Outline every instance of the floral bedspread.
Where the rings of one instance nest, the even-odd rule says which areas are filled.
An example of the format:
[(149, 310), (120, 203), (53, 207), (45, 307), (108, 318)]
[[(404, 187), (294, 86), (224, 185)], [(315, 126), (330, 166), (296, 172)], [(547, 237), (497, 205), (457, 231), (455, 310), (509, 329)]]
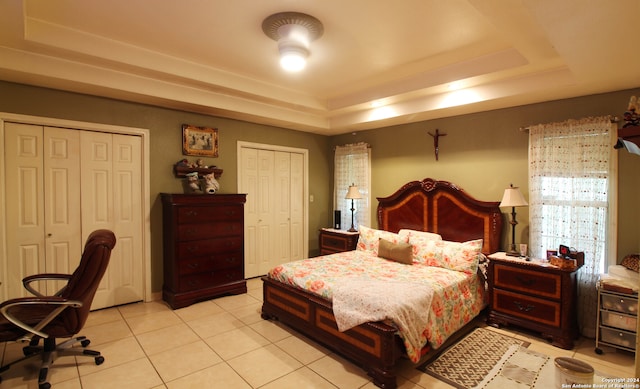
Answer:
[(477, 276), (447, 269), (419, 264), (407, 265), (383, 259), (368, 251), (357, 250), (296, 261), (278, 266), (270, 270), (268, 276), (281, 282), (303, 289), (332, 301), (334, 286), (344, 282), (346, 278), (377, 280), (387, 280), (394, 283), (419, 284), (427, 286), (432, 290), (432, 298), (426, 327), (415, 331), (421, 335), (418, 344), (408, 341), (407, 336), (398, 325), (393, 324), (399, 329), (398, 334), (403, 340), (408, 356), (414, 363), (419, 361), (422, 347), (428, 344), (434, 349), (440, 347), (447, 338), (479, 314), (484, 306), (484, 285)]

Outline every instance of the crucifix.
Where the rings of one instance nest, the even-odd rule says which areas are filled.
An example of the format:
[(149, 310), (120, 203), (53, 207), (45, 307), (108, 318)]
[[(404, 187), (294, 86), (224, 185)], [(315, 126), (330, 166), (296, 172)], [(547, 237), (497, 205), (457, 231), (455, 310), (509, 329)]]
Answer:
[(439, 148), (439, 137), (448, 135), (446, 133), (444, 134), (439, 133), (439, 131), (437, 128), (435, 131), (435, 135), (430, 132), (427, 133), (434, 138), (434, 149), (436, 161), (438, 160)]

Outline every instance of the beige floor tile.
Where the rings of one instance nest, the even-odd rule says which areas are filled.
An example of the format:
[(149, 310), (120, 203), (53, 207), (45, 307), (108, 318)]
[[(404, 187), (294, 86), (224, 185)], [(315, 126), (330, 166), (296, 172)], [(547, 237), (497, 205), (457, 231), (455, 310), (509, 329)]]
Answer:
[(153, 366), (148, 359), (142, 358), (130, 363), (124, 364), (81, 377), (81, 381), (83, 388), (100, 389), (111, 389), (115, 388), (122, 389), (134, 389), (151, 388), (157, 386), (162, 385), (162, 381)]
[(150, 355), (149, 358), (165, 383), (186, 376), (195, 372), (212, 366), (223, 361), (222, 359), (202, 340), (193, 343), (186, 344), (176, 348), (153, 355)]
[(175, 314), (179, 316), (184, 322), (190, 321), (207, 316), (224, 312), (222, 308), (213, 301), (206, 301), (198, 303), (186, 307), (174, 310)]
[(370, 380), (364, 371), (353, 364), (334, 354), (330, 354), (308, 365), (309, 368), (333, 384), (341, 388), (359, 388), (364, 385)]
[(224, 360), (228, 360), (250, 351), (251, 351), (270, 344), (269, 340), (268, 340), (249, 327), (246, 326), (241, 328), (236, 329), (216, 335), (212, 337), (205, 339), (206, 343)]
[(247, 288), (249, 290), (258, 290), (262, 291), (263, 286), (263, 282), (260, 277), (255, 277), (246, 280)]
[(305, 367), (303, 367), (283, 377), (277, 379), (261, 387), (260, 389), (298, 389), (302, 388), (309, 389), (333, 389), (338, 388), (311, 370)]
[(279, 323), (274, 321), (263, 320), (261, 321), (250, 325), (250, 327), (272, 342), (276, 342), (290, 336), (296, 332)]
[(55, 389), (82, 389), (82, 387), (79, 376), (75, 378), (70, 380), (56, 383), (55, 385)]
[(104, 323), (88, 327), (84, 327), (80, 334), (87, 337), (91, 342), (89, 347), (98, 349), (101, 344), (107, 343), (129, 337), (134, 336), (125, 320), (113, 321), (115, 322)]
[(226, 296), (222, 297), (215, 300), (216, 304), (222, 308), (227, 311), (255, 304), (260, 302), (260, 301), (245, 293), (245, 294)]
[(179, 324), (164, 328), (139, 334), (137, 339), (145, 353), (148, 355), (152, 355), (181, 346), (185, 344), (192, 343), (200, 339), (195, 332), (185, 323), (179, 323)]
[(159, 329), (168, 327), (179, 324), (183, 322), (172, 310), (168, 310), (150, 313), (145, 315), (126, 318), (126, 322), (130, 327), (132, 332), (137, 335)]
[(227, 362), (232, 368), (254, 388), (259, 387), (286, 375), (296, 370), (302, 366), (301, 363), (274, 345), (269, 345), (264, 347), (250, 352), (229, 360)]
[(79, 374), (82, 376), (130, 362), (147, 357), (137, 341), (133, 336), (122, 339), (100, 345), (94, 349), (100, 352), (106, 360), (100, 365), (96, 365), (94, 360), (89, 357), (77, 357)]
[(190, 328), (199, 336), (204, 339), (245, 326), (245, 324), (233, 315), (227, 312), (220, 313), (200, 318), (187, 322)]
[(212, 388), (237, 389), (251, 389), (251, 385), (247, 384), (233, 369), (223, 362), (167, 383), (167, 388), (172, 389)]
[(109, 308), (91, 312), (85, 324), (84, 328), (111, 322), (124, 320), (120, 312), (117, 308)]
[(263, 320), (261, 316), (261, 311), (262, 303), (256, 303), (249, 305), (229, 310), (229, 312), (240, 320), (247, 325), (259, 322)]
[(117, 307), (120, 312), (124, 318), (129, 318), (137, 316), (146, 315), (151, 313), (167, 311), (171, 311), (171, 309), (164, 301), (160, 300), (159, 301), (147, 302), (140, 302)]
[(329, 354), (330, 354), (329, 350), (301, 335), (293, 335), (274, 343), (279, 347), (302, 363), (306, 365), (315, 361)]
[(247, 293), (249, 295), (262, 303), (264, 298), (263, 291), (260, 289), (251, 289), (253, 290), (248, 290)]

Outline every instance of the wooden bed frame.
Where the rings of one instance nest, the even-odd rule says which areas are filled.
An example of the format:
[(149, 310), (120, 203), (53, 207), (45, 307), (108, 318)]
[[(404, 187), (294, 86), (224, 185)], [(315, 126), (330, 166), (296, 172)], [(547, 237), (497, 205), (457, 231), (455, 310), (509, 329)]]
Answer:
[[(368, 322), (343, 332), (338, 331), (333, 312), (331, 302), (308, 292), (289, 286), (267, 277), (263, 277), (263, 297), (262, 318), (267, 319), (276, 319), (356, 363), (366, 370), (376, 386), (383, 388), (397, 388), (395, 364), (405, 353), (404, 347), (394, 328), (381, 322)], [(391, 196), (378, 199), (377, 217), (379, 229), (396, 232), (403, 228), (439, 233), (445, 240), (462, 242), (480, 238), (484, 238), (483, 253), (488, 254), (498, 251), (502, 230), (502, 215), (498, 206), (499, 202), (478, 201), (450, 182), (427, 179), (407, 183)]]

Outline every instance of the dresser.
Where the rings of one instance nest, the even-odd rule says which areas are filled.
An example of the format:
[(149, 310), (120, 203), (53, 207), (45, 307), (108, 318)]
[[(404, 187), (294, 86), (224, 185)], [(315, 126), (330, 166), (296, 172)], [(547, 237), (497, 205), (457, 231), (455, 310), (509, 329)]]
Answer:
[(602, 284), (598, 284), (598, 308), (595, 352), (599, 354), (603, 352), (600, 346), (603, 345), (634, 352), (636, 347), (638, 304), (638, 293), (628, 293), (606, 289)]
[(244, 277), (244, 204), (246, 200), (246, 194), (174, 194), (162, 193), (163, 219), (163, 272), (164, 276), (163, 291), (163, 299), (174, 309), (184, 307), (199, 301), (210, 299), (221, 295), (246, 293), (247, 289)]
[(320, 229), (319, 237), (320, 255), (326, 255), (341, 252), (355, 250), (359, 236), (359, 232), (352, 232), (341, 230), (326, 228)]
[(513, 325), (525, 328), (541, 333), (542, 337), (549, 339), (553, 345), (566, 349), (572, 349), (578, 335), (576, 298), (577, 294), (576, 273), (585, 261), (582, 252), (575, 269), (562, 269), (537, 260), (527, 261), (521, 258), (507, 256), (503, 253), (496, 253), (489, 256), (488, 281), (490, 308), (487, 323), (495, 327)]

